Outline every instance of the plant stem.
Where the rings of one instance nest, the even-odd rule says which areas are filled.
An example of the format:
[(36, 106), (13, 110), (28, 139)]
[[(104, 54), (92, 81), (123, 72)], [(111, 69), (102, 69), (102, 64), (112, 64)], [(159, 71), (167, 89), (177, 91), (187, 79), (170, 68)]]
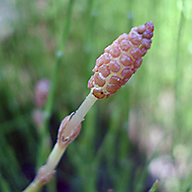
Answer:
[(56, 143), (49, 156), (46, 164), (47, 168), (47, 171), (50, 172), (54, 170), (58, 164), (62, 156), (65, 151), (66, 148), (63, 148), (58, 145), (58, 143)]
[(181, 52), (180, 54), (181, 49), (181, 45), (183, 33), (184, 26), (185, 20), (184, 12), (185, 10), (185, 2), (186, 1), (182, 0), (182, 5), (181, 9), (179, 25), (176, 51), (176, 55), (175, 72), (175, 83), (174, 88), (175, 88), (174, 92), (175, 96), (175, 105), (174, 124), (174, 128), (178, 130), (174, 133), (173, 147), (180, 140), (182, 140), (183, 133), (181, 127), (182, 129), (181, 114), (181, 105), (182, 107), (181, 100), (182, 91), (181, 89), (183, 86), (182, 81), (183, 83), (183, 79), (184, 69), (183, 64), (181, 61)]
[[(62, 156), (65, 151), (66, 147), (60, 147), (58, 143), (56, 143), (48, 158), (47, 162), (44, 166), (40, 168), (35, 178), (32, 182), (23, 192), (35, 192), (41, 189), (41, 187), (46, 183), (43, 183), (45, 179), (48, 179), (48, 183), (52, 178), (51, 176), (49, 180), (48, 178), (50, 174), (54, 175), (54, 170), (58, 164)], [(40, 174), (41, 176), (38, 175)]]
[[(60, 146), (58, 142), (57, 142), (51, 152), (45, 165), (40, 168), (34, 180), (33, 181), (23, 192), (35, 192), (39, 190), (42, 186), (51, 180), (53, 175), (54, 175), (54, 170), (58, 164), (67, 146), (64, 145), (64, 147)], [(70, 135), (72, 130), (79, 126), (79, 125), (82, 121), (82, 120), (93, 105), (97, 100), (97, 98), (90, 92), (78, 109), (74, 114), (67, 124), (65, 130), (64, 129), (65, 133), (66, 134)]]
[(88, 96), (85, 99), (78, 109), (74, 114), (73, 116), (72, 114), (72, 118), (69, 121), (65, 129), (65, 134), (68, 135), (69, 135), (71, 129), (76, 128), (77, 128), (82, 121), (85, 116), (90, 109), (97, 100), (97, 98), (90, 92)]
[(149, 191), (150, 192), (155, 192), (156, 191), (159, 184), (159, 179), (157, 179), (154, 183)]
[[(42, 127), (42, 133), (40, 136), (40, 145), (37, 154), (37, 165), (35, 166), (40, 167), (45, 161), (45, 159), (49, 152), (51, 148), (47, 146), (47, 142), (46, 141), (50, 139), (50, 135), (48, 130), (49, 122), (50, 119), (53, 106), (55, 89), (57, 81), (59, 68), (65, 51), (65, 47), (67, 39), (69, 32), (71, 17), (73, 5), (74, 0), (70, 0), (68, 6), (66, 19), (64, 28), (62, 34), (61, 40), (58, 47), (58, 50), (56, 54), (57, 58), (53, 73), (51, 89), (48, 98), (44, 111), (45, 115), (45, 118)], [(59, 148), (57, 143), (56, 143), (50, 155), (49, 156), (46, 166), (46, 172), (50, 173), (52, 169), (53, 171), (60, 159), (65, 150), (66, 149), (61, 149)], [(33, 191), (37, 191), (42, 187), (43, 183), (36, 178), (35, 178), (33, 182), (23, 191), (27, 192)]]

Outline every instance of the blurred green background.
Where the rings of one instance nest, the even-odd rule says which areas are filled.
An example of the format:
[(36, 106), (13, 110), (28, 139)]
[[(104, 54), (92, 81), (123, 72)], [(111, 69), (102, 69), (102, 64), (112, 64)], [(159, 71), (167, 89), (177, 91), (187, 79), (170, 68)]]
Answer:
[[(192, 9), (192, 0), (104, 0), (38, 0), (34, 1), (26, 0), (0, 0), (0, 191), (4, 192), (15, 191), (21, 191), (32, 181), (38, 168), (46, 162), (47, 156), (56, 140), (57, 131), (60, 121), (67, 115), (76, 110), (89, 92), (87, 85), (88, 80), (92, 74), (92, 69), (98, 56), (103, 53), (104, 48), (110, 44), (122, 33), (128, 33), (131, 27), (141, 25), (151, 20), (153, 21), (155, 28), (152, 46), (145, 57), (142, 66), (126, 85), (108, 99), (104, 99), (96, 102), (87, 115), (83, 123), (81, 132), (77, 139), (69, 145), (58, 167), (55, 179), (42, 191), (75, 192), (87, 192), (106, 191), (111, 188), (116, 192), (141, 192), (148, 191), (156, 179), (160, 179), (159, 192), (183, 192), (192, 191), (192, 109), (191, 105), (192, 89), (192, 39), (191, 35)], [(47, 104), (43, 107), (36, 104), (35, 99), (35, 87), (40, 79), (48, 79), (52, 86)]]

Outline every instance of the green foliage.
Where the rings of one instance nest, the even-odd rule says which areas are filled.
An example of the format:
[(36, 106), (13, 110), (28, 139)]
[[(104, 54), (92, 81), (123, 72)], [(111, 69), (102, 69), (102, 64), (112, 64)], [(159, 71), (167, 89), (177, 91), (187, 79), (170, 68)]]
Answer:
[[(155, 179), (160, 178), (161, 182), (158, 191), (191, 191), (192, 121), (192, 109), (190, 104), (192, 95), (191, 87), (192, 75), (191, 77), (192, 49), (191, 31), (192, 9), (190, 0), (167, 1), (147, 0), (143, 1), (135, 0), (105, 0), (80, 0), (76, 1), (56, 0), (40, 0), (36, 1), (22, 0), (0, 3), (0, 17), (3, 21), (0, 25), (0, 191), (22, 191), (34, 177), (39, 164), (45, 163), (46, 155), (41, 158), (42, 150), (47, 154), (56, 140), (56, 134), (59, 123), (65, 116), (76, 110), (88, 93), (87, 82), (92, 73), (96, 58), (103, 53), (104, 48), (124, 32), (129, 32), (131, 27), (140, 25), (152, 19), (155, 28), (152, 46), (145, 57), (141, 68), (124, 87), (111, 97), (97, 102), (87, 115), (82, 125), (82, 132), (75, 141), (70, 144), (57, 170), (56, 182), (58, 191), (82, 191), (86, 192), (105, 191), (111, 188), (116, 192), (127, 191), (133, 192), (149, 190)], [(52, 93), (44, 110), (50, 114), (46, 120), (45, 126), (48, 142), (43, 144), (43, 138), (33, 120), (31, 114), (35, 108), (34, 101), (34, 89), (36, 82), (44, 77), (51, 80), (53, 85)], [(164, 163), (159, 173), (159, 164), (152, 169), (152, 163), (165, 156), (172, 160)], [(170, 170), (170, 165), (172, 170), (165, 174), (166, 170)], [(52, 191), (50, 186), (46, 191)]]

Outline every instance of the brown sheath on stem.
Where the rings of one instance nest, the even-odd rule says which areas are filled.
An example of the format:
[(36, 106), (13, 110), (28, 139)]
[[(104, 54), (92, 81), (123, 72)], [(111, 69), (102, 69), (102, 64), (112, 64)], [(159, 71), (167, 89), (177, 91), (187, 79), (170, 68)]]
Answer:
[(107, 98), (112, 94), (116, 92), (120, 87), (126, 83), (137, 70), (141, 65), (142, 61), (142, 57), (146, 54), (151, 45), (152, 41), (154, 26), (151, 20), (150, 22), (145, 23), (145, 25), (141, 25), (137, 27), (132, 28), (128, 35), (125, 33), (121, 35), (110, 45), (105, 49), (103, 54), (96, 60), (96, 64), (93, 70), (94, 74), (91, 77), (88, 83), (88, 88), (91, 89), (92, 93), (96, 98), (101, 99), (105, 97)]

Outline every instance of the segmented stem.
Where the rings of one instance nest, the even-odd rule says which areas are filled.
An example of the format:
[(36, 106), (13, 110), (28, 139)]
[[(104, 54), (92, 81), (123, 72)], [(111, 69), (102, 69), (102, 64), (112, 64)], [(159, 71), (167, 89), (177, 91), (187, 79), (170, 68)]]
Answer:
[(93, 105), (97, 100), (97, 99), (92, 93), (91, 91), (88, 96), (85, 99), (78, 109), (72, 116), (68, 123), (64, 133), (65, 135), (69, 135), (71, 129), (78, 127), (79, 125), (82, 121), (87, 113)]

